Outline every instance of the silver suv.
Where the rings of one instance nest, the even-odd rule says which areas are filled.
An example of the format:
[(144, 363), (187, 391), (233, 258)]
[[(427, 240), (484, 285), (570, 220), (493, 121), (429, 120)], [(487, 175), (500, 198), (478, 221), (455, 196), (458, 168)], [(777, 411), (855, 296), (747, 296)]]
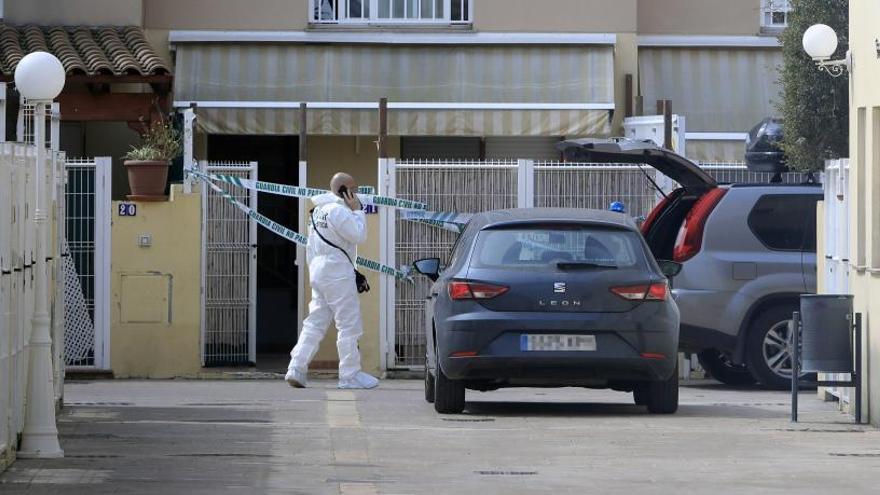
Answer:
[(674, 280), (673, 294), (681, 312), (680, 346), (684, 350), (698, 352), (701, 364), (715, 379), (730, 384), (748, 384), (757, 381), (769, 388), (790, 387), (791, 361), (787, 323), (798, 304), (800, 294), (816, 292), (816, 203), (823, 198), (820, 185), (756, 184), (720, 185), (697, 165), (674, 153), (644, 142), (624, 140), (577, 140), (564, 143), (561, 147), (569, 160), (594, 162), (647, 163), (682, 185), (662, 200), (642, 224), (642, 231), (656, 259), (669, 259), (683, 263), (683, 270)]

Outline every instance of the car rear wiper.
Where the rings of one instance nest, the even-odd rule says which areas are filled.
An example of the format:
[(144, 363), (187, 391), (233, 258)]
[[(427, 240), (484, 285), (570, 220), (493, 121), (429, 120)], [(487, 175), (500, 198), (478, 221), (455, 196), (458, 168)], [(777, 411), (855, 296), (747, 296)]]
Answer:
[(609, 265), (586, 262), (560, 262), (556, 264), (557, 268), (562, 270), (573, 269), (617, 269), (618, 267), (614, 265)]

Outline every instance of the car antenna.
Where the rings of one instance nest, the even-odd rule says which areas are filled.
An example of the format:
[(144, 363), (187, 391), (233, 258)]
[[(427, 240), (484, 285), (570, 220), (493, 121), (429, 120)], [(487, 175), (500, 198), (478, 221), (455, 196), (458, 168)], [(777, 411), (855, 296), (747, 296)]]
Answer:
[(643, 168), (641, 163), (636, 163), (640, 171), (644, 174), (645, 178), (649, 181), (656, 190), (658, 192), (662, 195), (664, 199), (668, 198), (667, 194), (660, 188), (656, 182)]

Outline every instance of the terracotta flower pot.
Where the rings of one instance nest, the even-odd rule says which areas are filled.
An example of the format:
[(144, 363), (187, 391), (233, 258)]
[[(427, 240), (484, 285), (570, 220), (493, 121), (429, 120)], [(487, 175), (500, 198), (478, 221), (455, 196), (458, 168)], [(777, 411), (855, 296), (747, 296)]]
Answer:
[(164, 201), (169, 198), (164, 194), (167, 182), (168, 174), (171, 163), (168, 161), (150, 161), (128, 160), (123, 163), (127, 170), (129, 183), (131, 194), (127, 196), (129, 200), (138, 201)]

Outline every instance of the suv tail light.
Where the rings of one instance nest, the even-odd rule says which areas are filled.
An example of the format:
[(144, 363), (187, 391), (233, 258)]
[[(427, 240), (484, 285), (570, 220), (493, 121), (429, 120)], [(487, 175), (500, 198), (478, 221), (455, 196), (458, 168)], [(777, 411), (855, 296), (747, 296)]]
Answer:
[(482, 283), (463, 281), (453, 281), (448, 284), (448, 291), (449, 295), (452, 300), (466, 300), (475, 299), (480, 300), (491, 299), (507, 292), (509, 288), (504, 286)]
[(714, 188), (702, 196), (694, 205), (687, 215), (678, 233), (673, 252), (673, 260), (677, 262), (684, 262), (698, 254), (701, 249), (705, 224), (709, 216), (728, 190), (721, 188)]
[(668, 296), (668, 283), (664, 281), (659, 283), (619, 287), (610, 288), (611, 292), (624, 299), (635, 301), (665, 301)]

